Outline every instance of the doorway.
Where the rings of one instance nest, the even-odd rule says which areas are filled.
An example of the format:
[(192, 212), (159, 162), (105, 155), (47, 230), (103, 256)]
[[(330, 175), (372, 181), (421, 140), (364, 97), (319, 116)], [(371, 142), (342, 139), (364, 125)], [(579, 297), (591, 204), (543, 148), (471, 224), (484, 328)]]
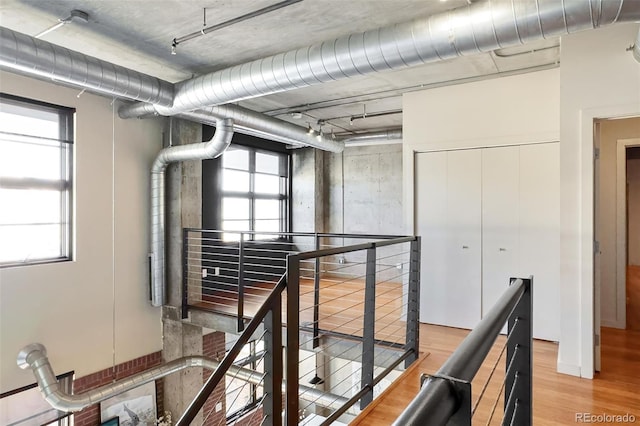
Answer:
[(636, 256), (636, 251), (640, 252), (640, 223), (640, 207), (636, 215), (636, 204), (640, 205), (640, 159), (636, 161), (635, 156), (640, 155), (640, 117), (635, 118), (596, 120), (594, 130), (595, 153), (595, 216), (594, 227), (596, 244), (594, 252), (595, 310), (595, 371), (601, 371), (599, 336), (602, 336), (602, 350), (607, 353), (607, 336), (613, 333), (624, 333), (628, 330), (640, 330), (640, 284), (636, 285), (636, 272), (640, 270), (640, 253)]

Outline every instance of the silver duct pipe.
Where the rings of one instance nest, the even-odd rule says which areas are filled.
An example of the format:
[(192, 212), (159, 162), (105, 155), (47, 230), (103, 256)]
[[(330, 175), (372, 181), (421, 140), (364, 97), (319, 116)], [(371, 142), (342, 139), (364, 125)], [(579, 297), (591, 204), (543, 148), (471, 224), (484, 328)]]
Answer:
[[(172, 106), (174, 87), (171, 83), (92, 57), (4, 28), (0, 27), (0, 69), (47, 80), (59, 81), (72, 84), (105, 95), (149, 102), (136, 104), (131, 110), (130, 114), (121, 114), (122, 119), (158, 113), (152, 104), (160, 106)], [(304, 143), (320, 149), (338, 152), (343, 149), (342, 144), (316, 133), (307, 135), (307, 129), (243, 108), (230, 105), (223, 110), (211, 111), (211, 116), (207, 118), (207, 124), (211, 124), (217, 119), (232, 118), (241, 132), (285, 143)]]
[[(17, 361), (19, 367), (23, 369), (31, 368), (44, 398), (54, 409), (66, 412), (75, 412), (142, 385), (188, 368), (199, 367), (213, 371), (218, 368), (220, 362), (201, 356), (190, 356), (181, 358), (153, 368), (118, 381), (83, 393), (70, 395), (62, 391), (47, 356), (45, 347), (37, 342), (27, 346), (20, 351)], [(300, 398), (331, 409), (336, 409), (342, 406), (347, 402), (347, 398), (321, 391), (301, 384), (299, 388)], [(252, 384), (258, 385), (262, 384), (263, 373), (236, 366), (232, 366), (227, 373), (229, 375)], [(351, 414), (358, 414), (356, 410), (351, 410)]]
[[(223, 118), (231, 118), (234, 122), (234, 130), (242, 133), (273, 140), (284, 143), (309, 146), (320, 149), (338, 153), (344, 149), (344, 144), (329, 137), (320, 134), (314, 130), (310, 131), (302, 127), (232, 104), (216, 106), (178, 114), (178, 117), (204, 124), (215, 126), (217, 120)], [(163, 108), (143, 103), (138, 103), (119, 109), (119, 116), (124, 119), (162, 114)]]
[(153, 306), (162, 306), (165, 302), (165, 204), (164, 198), (165, 194), (165, 175), (166, 167), (171, 163), (192, 160), (200, 160), (210, 158), (215, 158), (223, 153), (231, 142), (233, 131), (233, 121), (229, 119), (219, 119), (216, 124), (216, 131), (212, 139), (208, 142), (168, 147), (160, 151), (153, 164), (151, 172), (151, 251), (150, 255), (151, 271), (151, 294)]
[(342, 152), (344, 148), (344, 142), (332, 139), (330, 135), (321, 134), (314, 130), (308, 130), (299, 126), (271, 117), (253, 111), (236, 105), (229, 104), (227, 105), (215, 106), (178, 115), (189, 120), (211, 125), (215, 125), (215, 121), (221, 117), (227, 117), (233, 119), (235, 128), (242, 132), (260, 137), (271, 139), (284, 143), (301, 144), (336, 153)]
[[(599, 27), (617, 22), (640, 20), (640, 10), (637, 0), (487, 0), (473, 3), (457, 9), (417, 20), (353, 34), (235, 66), (177, 83), (172, 107), (158, 107), (157, 112), (163, 115), (171, 115), (213, 105), (219, 105), (255, 97), (386, 70), (398, 69), (522, 44), (532, 41)], [(123, 113), (128, 114), (127, 110), (138, 108), (122, 106)]]
[(6, 28), (0, 27), (0, 69), (21, 73), (49, 80), (59, 81), (76, 85), (108, 96), (121, 97), (167, 106), (172, 106), (174, 89), (171, 83), (89, 56), (16, 32)]
[(397, 129), (392, 129), (368, 132), (346, 135), (336, 135), (337, 139), (346, 144), (344, 146), (361, 146), (396, 143), (402, 143), (403, 133), (401, 128)]

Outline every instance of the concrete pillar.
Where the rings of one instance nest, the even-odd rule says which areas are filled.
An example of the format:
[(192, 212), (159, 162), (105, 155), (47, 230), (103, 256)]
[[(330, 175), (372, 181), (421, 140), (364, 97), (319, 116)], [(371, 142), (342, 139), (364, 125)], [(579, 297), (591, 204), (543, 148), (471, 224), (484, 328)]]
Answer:
[[(167, 275), (167, 306), (163, 307), (163, 361), (166, 362), (189, 355), (202, 355), (203, 332), (201, 327), (181, 322), (182, 251), (182, 229), (188, 227), (201, 228), (201, 205), (202, 201), (201, 174), (201, 161), (191, 161), (182, 163), (175, 163), (168, 166), (166, 178), (166, 217), (167, 251), (166, 255)], [(164, 399), (165, 409), (169, 410), (175, 419), (179, 418), (201, 388), (203, 383), (202, 369), (186, 369), (179, 373), (171, 375), (164, 379)], [(174, 146), (202, 142), (202, 125), (174, 118), (172, 124), (165, 134), (171, 133), (171, 142)], [(196, 418), (195, 424), (202, 424), (202, 416)]]

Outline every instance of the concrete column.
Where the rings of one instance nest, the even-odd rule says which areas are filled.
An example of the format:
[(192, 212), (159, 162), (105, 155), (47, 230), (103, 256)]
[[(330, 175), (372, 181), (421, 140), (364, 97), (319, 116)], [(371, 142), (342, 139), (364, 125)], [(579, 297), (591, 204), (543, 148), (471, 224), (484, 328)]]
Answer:
[[(186, 227), (201, 228), (201, 161), (191, 161), (182, 163), (175, 163), (168, 166), (166, 180), (166, 215), (167, 251), (166, 255), (168, 304), (163, 309), (163, 361), (166, 362), (189, 355), (202, 355), (202, 327), (185, 323), (180, 320), (182, 275), (182, 229)], [(203, 384), (202, 369), (186, 369), (179, 373), (168, 376), (164, 381), (164, 405), (176, 419), (183, 413)], [(174, 146), (202, 142), (202, 125), (174, 118), (172, 124), (165, 134), (171, 133), (171, 142)], [(202, 424), (202, 416), (196, 418), (195, 424)]]

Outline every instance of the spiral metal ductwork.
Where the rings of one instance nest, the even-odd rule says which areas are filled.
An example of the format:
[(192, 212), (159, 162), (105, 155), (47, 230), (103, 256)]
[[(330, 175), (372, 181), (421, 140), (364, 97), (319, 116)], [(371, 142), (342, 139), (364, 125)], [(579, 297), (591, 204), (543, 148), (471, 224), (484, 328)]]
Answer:
[(637, 34), (635, 43), (633, 47), (633, 54), (636, 61), (640, 62), (640, 29)]
[[(157, 112), (166, 116), (214, 105), (218, 105), (376, 72), (403, 68), (518, 45), (537, 40), (600, 27), (618, 22), (640, 20), (640, 7), (637, 0), (486, 0), (430, 17), (353, 34), (235, 66), (177, 83), (173, 107), (157, 107)], [(127, 113), (127, 107), (123, 107), (123, 113)]]
[[(105, 95), (133, 100), (144, 101), (135, 105), (128, 114), (120, 114), (123, 119), (159, 113), (155, 109), (171, 106), (173, 101), (174, 88), (173, 84), (148, 75), (61, 47), (33, 37), (0, 27), (0, 69), (47, 80), (59, 81), (72, 84)], [(217, 119), (228, 118), (233, 119), (239, 132), (285, 143), (307, 144), (316, 148), (339, 153), (343, 148), (343, 144), (323, 135), (307, 133), (307, 129), (243, 108), (228, 104), (223, 110), (210, 111), (209, 117), (205, 117), (201, 111), (198, 115), (204, 120), (193, 120), (213, 125)]]
[(172, 106), (174, 91), (173, 84), (142, 73), (138, 72), (89, 56), (4, 28), (0, 27), (0, 68), (49, 80), (59, 81), (80, 86), (105, 95), (143, 101), (159, 105)]
[(163, 306), (166, 300), (165, 293), (165, 178), (166, 167), (171, 163), (184, 161), (216, 158), (224, 152), (231, 142), (233, 134), (233, 121), (229, 119), (218, 119), (215, 125), (216, 129), (212, 139), (208, 142), (168, 147), (159, 152), (153, 164), (151, 172), (151, 252), (150, 257), (151, 269), (151, 302), (153, 306)]
[[(38, 342), (27, 346), (20, 351), (17, 361), (19, 367), (23, 369), (31, 368), (44, 398), (54, 409), (65, 412), (72, 412), (79, 411), (91, 405), (99, 403), (111, 397), (188, 368), (199, 367), (214, 371), (220, 363), (212, 359), (201, 356), (188, 356), (167, 363), (104, 386), (78, 394), (68, 394), (62, 391), (54, 372), (47, 357), (46, 348)], [(346, 398), (321, 391), (311, 387), (300, 385), (300, 398), (313, 402), (325, 407), (335, 409), (342, 407), (347, 402)], [(226, 374), (255, 385), (261, 385), (263, 373), (232, 365)], [(357, 414), (353, 409), (351, 414)]]

